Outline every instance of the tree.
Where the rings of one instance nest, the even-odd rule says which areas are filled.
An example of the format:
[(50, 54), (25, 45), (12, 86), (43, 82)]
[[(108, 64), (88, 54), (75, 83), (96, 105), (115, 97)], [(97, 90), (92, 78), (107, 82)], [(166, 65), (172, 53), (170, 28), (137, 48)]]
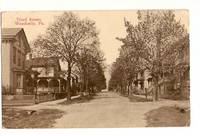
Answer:
[(82, 20), (75, 14), (71, 12), (66, 12), (59, 16), (58, 16), (54, 22), (48, 27), (45, 34), (38, 37), (34, 42), (34, 46), (35, 48), (39, 48), (45, 56), (56, 56), (60, 57), (62, 61), (66, 62), (68, 67), (67, 72), (68, 94), (67, 99), (71, 101), (71, 94), (70, 96), (71, 88), (71, 84), (70, 86), (72, 70), (76, 62), (76, 57), (80, 50), (86, 46), (89, 46), (95, 44), (98, 40), (98, 33), (96, 29), (95, 22), (91, 20), (87, 19), (82, 19)]
[(106, 82), (104, 74), (104, 63), (103, 65), (104, 58), (103, 54), (98, 46), (97, 47), (98, 43), (93, 46), (88, 47), (90, 48), (84, 47), (81, 51), (77, 56), (77, 65), (76, 65), (79, 71), (79, 74), (82, 80), (81, 88), (82, 92), (85, 88), (86, 92), (89, 92), (90, 94), (90, 90), (94, 90), (94, 86), (98, 88), (100, 90), (105, 89), (106, 85)]
[(134, 26), (128, 21), (125, 20), (125, 25), (127, 33), (127, 34), (125, 38), (116, 38), (122, 42), (124, 47), (132, 50), (132, 58), (135, 58), (136, 64), (137, 64), (136, 69), (140, 69), (147, 68), (149, 69), (153, 78), (153, 80), (155, 88), (153, 91), (154, 96), (153, 97), (154, 100), (158, 100), (158, 95), (159, 81), (162, 77), (163, 71), (164, 70), (163, 63), (164, 61), (168, 61), (167, 64), (171, 65), (171, 61), (173, 60), (166, 60), (166, 56), (169, 52), (173, 52), (173, 43), (177, 41), (186, 35), (187, 33), (183, 25), (181, 25), (179, 21), (176, 21), (173, 11), (169, 10), (161, 11), (162, 10), (154, 11), (144, 10), (146, 11), (139, 11), (137, 12), (138, 16), (138, 24)]
[(125, 92), (124, 88), (126, 83), (126, 75), (124, 66), (122, 61), (123, 61), (120, 57), (115, 60), (117, 61), (113, 63), (111, 69), (111, 78), (109, 82), (109, 90), (117, 89), (116, 90), (116, 91), (122, 93), (120, 94), (124, 94)]

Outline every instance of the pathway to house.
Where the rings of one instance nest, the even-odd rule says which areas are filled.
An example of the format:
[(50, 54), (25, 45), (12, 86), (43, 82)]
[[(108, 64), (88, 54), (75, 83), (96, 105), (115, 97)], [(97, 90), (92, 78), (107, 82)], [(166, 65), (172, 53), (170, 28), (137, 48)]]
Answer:
[(189, 105), (188, 101), (178, 101), (166, 100), (162, 100), (158, 102), (130, 102), (128, 98), (121, 96), (116, 93), (110, 92), (102, 92), (97, 95), (93, 100), (83, 103), (79, 103), (68, 105), (63, 105), (57, 104), (65, 100), (62, 100), (51, 102), (44, 103), (32, 106), (27, 106), (23, 108), (30, 109), (48, 109), (46, 108), (54, 109), (58, 109), (64, 111), (65, 113), (61, 118), (57, 119), (55, 124), (54, 125), (55, 128), (85, 128), (89, 127), (91, 128), (98, 127), (102, 128), (103, 127), (144, 127), (146, 126), (145, 113), (146, 113), (151, 110), (154, 109), (158, 108), (162, 106), (173, 106), (175, 105), (183, 107), (188, 107)]

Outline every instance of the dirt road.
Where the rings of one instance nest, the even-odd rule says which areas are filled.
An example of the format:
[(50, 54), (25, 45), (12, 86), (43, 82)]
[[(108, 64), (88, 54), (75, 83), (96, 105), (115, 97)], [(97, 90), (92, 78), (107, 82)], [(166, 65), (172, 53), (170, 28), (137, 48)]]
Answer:
[(57, 119), (55, 125), (54, 123), (54, 127), (59, 128), (93, 128), (95, 127), (100, 128), (104, 127), (108, 128), (119, 127), (144, 127), (146, 126), (145, 113), (153, 109), (160, 108), (158, 107), (165, 106), (179, 105), (182, 106), (188, 106), (189, 103), (186, 101), (170, 101), (148, 102), (144, 103), (142, 102), (138, 102), (134, 103), (130, 102), (128, 98), (119, 95), (115, 93), (109, 92), (102, 92), (104, 93), (99, 93), (94, 99), (88, 102), (84, 103), (75, 104), (64, 106), (58, 106), (57, 108), (66, 112), (64, 116), (59, 119)]
[(61, 118), (57, 119), (53, 125), (56, 128), (103, 128), (124, 127), (144, 127), (148, 125), (145, 118), (145, 114), (151, 110), (159, 108), (163, 106), (172, 106), (176, 105), (182, 107), (189, 107), (189, 101), (182, 101), (164, 100), (160, 100), (157, 102), (130, 102), (128, 98), (119, 95), (119, 94), (112, 92), (103, 92), (98, 94), (93, 99), (87, 102), (81, 103), (77, 103), (68, 105), (58, 104), (66, 100), (65, 99), (37, 104), (38, 105), (18, 107), (20, 108), (33, 110), (46, 109), (57, 109), (65, 112)]

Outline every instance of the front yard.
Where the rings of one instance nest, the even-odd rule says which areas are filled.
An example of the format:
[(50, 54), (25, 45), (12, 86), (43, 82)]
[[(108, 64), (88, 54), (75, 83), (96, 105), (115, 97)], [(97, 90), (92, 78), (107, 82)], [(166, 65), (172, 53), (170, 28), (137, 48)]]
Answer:
[(156, 109), (152, 110), (145, 114), (146, 116), (147, 123), (147, 127), (180, 127), (189, 126), (190, 124), (190, 110), (189, 110), (185, 108), (176, 107), (172, 106), (172, 107), (167, 106), (163, 106), (163, 107)]
[(42, 103), (34, 105), (26, 106), (15, 107), (7, 106), (3, 106), (3, 115), (2, 124), (4, 128), (65, 128), (88, 128), (98, 127), (102, 128), (119, 127), (162, 127), (185, 126), (190, 126), (190, 118), (189, 101), (177, 101), (165, 99), (156, 102), (152, 102), (151, 99), (146, 99), (145, 97), (137, 96), (133, 96), (128, 99), (115, 93), (111, 92), (105, 93), (100, 93), (95, 96), (74, 97), (70, 103), (64, 99)]
[(51, 109), (33, 110), (25, 110), (13, 108), (7, 107), (3, 107), (2, 111), (3, 113), (2, 122), (2, 126), (5, 128), (48, 128), (53, 127), (52, 124), (54, 124), (56, 119), (60, 118), (60, 117), (65, 113), (61, 111), (56, 109)]

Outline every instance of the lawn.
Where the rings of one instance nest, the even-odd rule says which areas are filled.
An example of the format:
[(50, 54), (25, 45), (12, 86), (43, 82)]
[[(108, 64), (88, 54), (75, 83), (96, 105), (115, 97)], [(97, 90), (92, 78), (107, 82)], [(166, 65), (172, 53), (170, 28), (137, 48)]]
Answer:
[(175, 107), (169, 107), (165, 106), (151, 111), (147, 113), (146, 112), (147, 127), (178, 127), (189, 126), (190, 122), (190, 110), (184, 109), (185, 108)]
[(133, 102), (149, 102), (153, 100), (149, 98), (146, 98), (148, 99), (140, 97), (136, 95), (130, 95), (129, 98), (130, 101)]
[(60, 111), (56, 109), (46, 109), (34, 111), (28, 110), (23, 110), (15, 108), (7, 107), (3, 107), (2, 111), (3, 113), (2, 122), (2, 126), (5, 128), (49, 128), (53, 127), (54, 122), (55, 124), (55, 119), (61, 118), (64, 112)]
[(87, 96), (83, 96), (76, 98), (72, 99), (71, 101), (67, 101), (67, 100), (63, 102), (62, 102), (58, 104), (65, 105), (66, 105), (78, 103), (83, 103), (88, 102), (93, 99), (93, 97), (96, 95), (85, 95)]

